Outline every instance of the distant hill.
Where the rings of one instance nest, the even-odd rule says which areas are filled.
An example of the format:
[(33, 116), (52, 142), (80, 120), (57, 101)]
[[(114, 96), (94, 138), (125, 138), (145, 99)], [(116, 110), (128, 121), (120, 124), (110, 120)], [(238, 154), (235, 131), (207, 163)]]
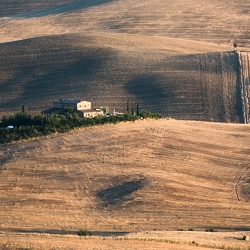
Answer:
[(14, 1), (4, 0), (0, 12), (1, 45), (0, 82), (1, 93), (0, 104), (0, 113), (18, 111), (23, 105), (32, 111), (39, 111), (50, 106), (53, 100), (61, 98), (82, 99), (90, 100), (96, 106), (104, 105), (124, 112), (128, 99), (133, 105), (139, 100), (142, 108), (180, 119), (233, 122), (244, 122), (240, 85), (240, 68), (237, 54), (233, 52), (232, 40), (236, 40), (240, 49), (247, 49), (249, 38), (248, 26), (249, 14), (248, 4), (241, 1), (207, 1), (201, 0), (198, 4), (195, 0), (168, 2), (162, 0), (154, 1), (111, 0), (81, 1), (58, 0), (51, 3), (44, 1), (35, 4), (28, 0)]
[(34, 12), (43, 10), (51, 8), (72, 2), (71, 0), (56, 0), (52, 1), (42, 0), (35, 2), (31, 0), (3, 0), (1, 1), (0, 10), (0, 17), (9, 17), (17, 15), (24, 14), (24, 15), (30, 12)]
[(13, 39), (28, 38), (44, 35), (50, 35), (66, 33), (92, 32), (97, 30), (117, 33), (154, 35), (181, 38), (224, 44), (232, 44), (232, 40), (237, 40), (239, 46), (243, 47), (246, 46), (250, 47), (249, 42), (250, 36), (249, 32), (250, 12), (249, 1), (231, 0), (211, 1), (201, 0), (197, 1), (193, 0), (178, 0), (174, 1), (156, 0), (155, 1), (147, 0), (56, 0), (52, 2), (43, 0), (38, 2), (27, 0), (2, 0), (0, 10), (0, 17), (6, 17), (13, 18), (0, 23), (0, 27), (3, 36), (0, 39), (5, 41)]
[[(3, 91), (1, 101), (1, 111), (8, 110), (19, 110), (23, 104), (30, 110), (41, 110), (50, 106), (54, 100), (61, 98), (81, 98), (92, 101), (93, 105), (98, 107), (104, 105), (122, 112), (126, 110), (126, 104), (128, 100), (134, 105), (139, 101), (142, 109), (148, 109), (155, 112), (159, 112), (166, 116), (182, 119), (187, 119), (215, 121), (240, 122), (242, 118), (238, 73), (239, 67), (237, 54), (230, 52), (196, 53), (187, 55), (182, 53), (183, 41), (177, 39), (155, 38), (155, 43), (150, 42), (150, 37), (138, 37), (130, 36), (128, 40), (125, 35), (111, 35), (105, 38), (103, 34), (94, 36), (78, 35), (68, 35), (38, 38), (0, 45), (3, 49), (1, 67), (1, 83)], [(204, 49), (205, 44), (196, 43), (197, 51)], [(148, 47), (142, 44), (148, 40)], [(193, 50), (186, 46), (185, 50)]]

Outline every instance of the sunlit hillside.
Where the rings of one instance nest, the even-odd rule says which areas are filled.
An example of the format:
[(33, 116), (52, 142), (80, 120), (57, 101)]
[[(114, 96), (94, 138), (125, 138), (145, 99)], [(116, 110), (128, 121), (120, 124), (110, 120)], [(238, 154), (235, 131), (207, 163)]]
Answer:
[[(219, 231), (250, 230), (249, 175), (249, 125), (177, 121), (173, 120), (146, 120), (133, 123), (125, 123), (85, 129), (54, 137), (2, 146), (0, 148), (1, 169), (0, 176), (0, 211), (1, 223), (0, 230), (15, 233), (21, 232), (27, 235), (32, 232), (58, 234), (75, 234), (81, 228), (91, 230), (97, 235), (107, 232), (114, 236), (126, 235), (130, 232), (167, 231), (179, 229), (201, 231), (212, 228)], [(222, 243), (231, 246), (247, 246), (247, 242), (229, 239)], [(40, 240), (46, 240), (43, 235)], [(203, 242), (201, 237), (198, 242)]]
[[(8, 250), (101, 249), (109, 250), (142, 249), (202, 250), (213, 249), (250, 250), (247, 239), (250, 229), (250, 212), (249, 125), (240, 123), (248, 123), (250, 115), (249, 98), (250, 46), (249, 42), (250, 2), (235, 0), (177, 0), (173, 1), (151, 0), (1, 0), (0, 9), (0, 117), (20, 111), (24, 108), (29, 114), (36, 115), (48, 108), (58, 99), (80, 99), (92, 102), (92, 107), (108, 106), (110, 111), (125, 112), (129, 101), (131, 108), (139, 104), (140, 109), (161, 113), (165, 119), (147, 120), (77, 129), (68, 133), (33, 139), (0, 146), (0, 249)], [(85, 238), (77, 235), (80, 229), (91, 231), (95, 235)]]
[(3, 36), (1, 38), (2, 41), (47, 35), (51, 35), (65, 33), (79, 33), (88, 31), (91, 32), (98, 30), (117, 33), (154, 35), (204, 41), (222, 44), (231, 44), (232, 39), (238, 41), (240, 47), (249, 46), (250, 3), (248, 1), (230, 0), (213, 0), (209, 1), (203, 0), (196, 1), (192, 0), (181, 0), (171, 1), (157, 0), (153, 1), (147, 0), (136, 0), (138, 1), (127, 0), (57, 0), (52, 3), (45, 0), (35, 2), (28, 0), (1, 0), (0, 18), (2, 16), (1, 28)]

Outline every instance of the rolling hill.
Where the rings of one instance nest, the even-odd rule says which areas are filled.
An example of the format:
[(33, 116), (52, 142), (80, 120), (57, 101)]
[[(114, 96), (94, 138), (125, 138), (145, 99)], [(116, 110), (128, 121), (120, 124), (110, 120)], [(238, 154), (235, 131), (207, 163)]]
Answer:
[[(4, 1), (0, 15), (1, 39), (1, 67), (0, 84), (1, 90), (0, 113), (18, 111), (23, 104), (32, 112), (48, 108), (54, 100), (59, 98), (86, 99), (92, 101), (95, 106), (105, 105), (123, 112), (128, 100), (134, 103), (140, 100), (142, 108), (161, 113), (166, 116), (182, 119), (233, 122), (245, 122), (240, 87), (240, 66), (237, 56), (228, 45), (232, 39), (236, 39), (241, 48), (248, 46), (247, 24), (249, 19), (248, 4), (237, 1), (213, 1), (209, 3), (202, 1), (198, 4), (194, 1), (177, 1), (168, 3), (164, 1), (100, 1), (79, 1), (55, 1), (53, 5), (45, 0), (35, 4), (30, 1)], [(12, 4), (16, 8), (8, 8)]]
[(195, 1), (191, 0), (182, 1), (182, 0), (171, 1), (157, 0), (153, 2), (148, 0), (139, 0), (135, 1), (129, 0), (59, 0), (53, 1), (53, 4), (45, 0), (34, 3), (29, 0), (12, 1), (3, 0), (0, 11), (0, 17), (2, 17), (1, 29), (3, 35), (1, 40), (18, 40), (22, 38), (28, 38), (40, 36), (67, 33), (77, 33), (100, 30), (118, 33), (152, 35), (182, 38), (224, 44), (230, 43), (232, 39), (236, 39), (241, 47), (249, 46), (249, 37), (248, 26), (250, 19), (250, 9), (249, 2), (236, 0), (212, 0), (208, 2), (204, 0)]
[[(84, 249), (171, 249), (175, 250), (234, 249), (249, 249), (249, 242), (243, 241), (241, 236), (250, 232), (250, 211), (249, 125), (236, 123), (247, 123), (249, 119), (249, 74), (250, 70), (249, 41), (250, 1), (228, 0), (177, 0), (173, 1), (155, 0), (56, 0), (52, 1), (10, 0), (0, 0), (0, 116), (20, 111), (23, 105), (32, 114), (38, 114), (43, 110), (49, 108), (55, 99), (84, 99), (92, 102), (93, 107), (108, 106), (110, 110), (125, 111), (128, 99), (134, 107), (139, 100), (141, 109), (162, 113), (164, 117), (180, 119), (147, 120), (81, 129), (68, 133), (0, 146), (0, 249)], [(75, 234), (81, 228), (93, 231), (95, 237), (83, 239)], [(234, 51), (231, 41), (238, 41), (238, 52)], [(206, 229), (218, 230), (219, 233), (205, 232)], [(187, 232), (177, 232), (178, 228)]]
[[(218, 52), (222, 47), (213, 45), (207, 50), (207, 43), (193, 42), (187, 46), (185, 40), (143, 36), (134, 37), (133, 35), (96, 33), (95, 35), (62, 35), (25, 40), (0, 45), (3, 49), (2, 55), (4, 59), (1, 63), (2, 93), (1, 104), (1, 111), (8, 110), (16, 110), (24, 105), (30, 110), (41, 110), (49, 107), (55, 99), (82, 98), (92, 101), (96, 107), (105, 106), (124, 112), (128, 100), (135, 105), (136, 101), (140, 101), (142, 109), (148, 109), (154, 112), (159, 112), (166, 116), (183, 119), (235, 122), (242, 122), (243, 118), (241, 103), (238, 54), (231, 52)], [(192, 54), (186, 54), (186, 51), (192, 51)]]
[[(249, 126), (240, 124), (223, 124), (188, 121), (162, 120), (148, 120), (84, 129), (70, 133), (42, 139), (2, 146), (0, 148), (1, 155), (0, 182), (0, 209), (1, 225), (0, 230), (15, 233), (24, 233), (24, 238), (28, 233), (75, 234), (78, 229), (83, 228), (94, 231), (97, 236), (105, 232), (114, 233), (123, 232), (123, 236), (129, 232), (166, 231), (192, 228), (196, 231), (211, 228), (221, 231), (241, 230), (250, 230), (249, 175)], [(228, 240), (225, 244), (231, 243), (235, 246), (247, 246), (247, 242)]]

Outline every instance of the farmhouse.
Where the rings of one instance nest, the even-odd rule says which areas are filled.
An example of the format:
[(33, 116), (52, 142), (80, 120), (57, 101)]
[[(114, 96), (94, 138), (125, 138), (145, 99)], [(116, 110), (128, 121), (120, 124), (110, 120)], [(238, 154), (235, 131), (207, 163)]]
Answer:
[(91, 118), (93, 117), (100, 116), (104, 115), (104, 114), (103, 110), (99, 109), (92, 109), (91, 106), (91, 102), (79, 100), (64, 100), (60, 99), (58, 100), (53, 102), (53, 107), (47, 110), (43, 111), (43, 114), (47, 115), (50, 114), (63, 114), (66, 108), (67, 109), (71, 109), (78, 113), (81, 117)]

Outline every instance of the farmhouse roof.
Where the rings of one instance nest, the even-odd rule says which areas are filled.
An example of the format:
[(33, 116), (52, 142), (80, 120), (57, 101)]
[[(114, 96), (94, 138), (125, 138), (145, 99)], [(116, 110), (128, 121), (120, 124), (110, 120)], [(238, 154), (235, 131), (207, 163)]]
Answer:
[(53, 102), (57, 103), (61, 103), (70, 104), (82, 102), (82, 100), (64, 100), (60, 99), (56, 101)]

